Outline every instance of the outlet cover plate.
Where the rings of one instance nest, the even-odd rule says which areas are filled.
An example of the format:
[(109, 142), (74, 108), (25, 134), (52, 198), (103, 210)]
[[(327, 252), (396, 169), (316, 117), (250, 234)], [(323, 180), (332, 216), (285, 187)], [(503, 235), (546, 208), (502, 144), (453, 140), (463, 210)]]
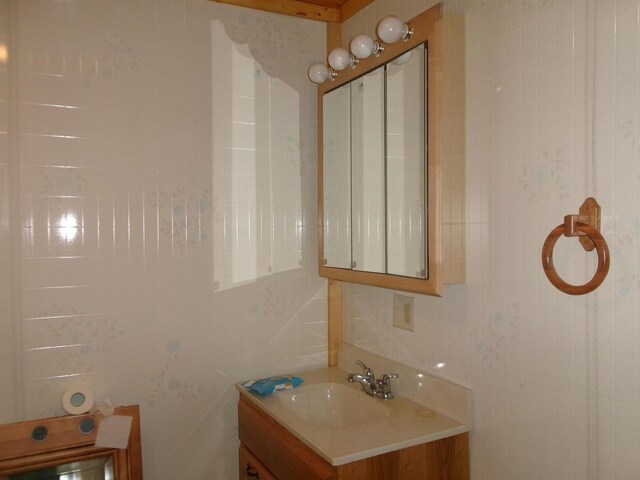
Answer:
[(393, 326), (413, 332), (414, 332), (414, 298), (404, 295), (394, 294), (393, 299)]

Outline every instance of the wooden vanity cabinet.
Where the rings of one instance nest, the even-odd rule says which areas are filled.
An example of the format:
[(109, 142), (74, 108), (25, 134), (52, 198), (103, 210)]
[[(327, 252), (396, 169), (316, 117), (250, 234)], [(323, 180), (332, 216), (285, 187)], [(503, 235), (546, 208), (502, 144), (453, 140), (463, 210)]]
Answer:
[(239, 450), (239, 476), (240, 480), (277, 480), (270, 473), (266, 467), (242, 444)]
[(424, 480), (469, 480), (469, 450), (467, 433), (387, 453), (339, 466), (332, 466), (264, 412), (241, 395), (238, 407), (238, 420), (240, 445), (240, 480)]

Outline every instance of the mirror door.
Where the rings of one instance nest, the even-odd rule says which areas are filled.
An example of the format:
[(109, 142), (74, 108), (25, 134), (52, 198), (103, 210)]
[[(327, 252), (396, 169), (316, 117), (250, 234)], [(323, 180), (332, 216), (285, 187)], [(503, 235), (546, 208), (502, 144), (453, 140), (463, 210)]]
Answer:
[(424, 46), (420, 45), (386, 65), (386, 147), (387, 151), (386, 192), (387, 210), (386, 225), (388, 261), (387, 273), (400, 276), (428, 278), (426, 255), (427, 230), (425, 200), (426, 129), (425, 78), (425, 61)]
[(351, 165), (349, 160), (351, 153), (351, 140), (350, 121), (351, 115), (350, 100), (351, 84), (346, 84), (323, 95), (323, 199), (324, 265), (337, 268), (350, 269), (352, 264), (351, 253)]
[(385, 68), (381, 67), (351, 82), (351, 159), (352, 187), (351, 203), (352, 219), (352, 269), (361, 271), (385, 273), (386, 266), (385, 197), (385, 145), (384, 110)]
[(385, 274), (423, 279), (428, 278), (427, 261), (426, 180), (426, 97), (425, 46), (421, 44), (387, 63), (323, 95), (323, 216), (324, 266), (362, 272)]

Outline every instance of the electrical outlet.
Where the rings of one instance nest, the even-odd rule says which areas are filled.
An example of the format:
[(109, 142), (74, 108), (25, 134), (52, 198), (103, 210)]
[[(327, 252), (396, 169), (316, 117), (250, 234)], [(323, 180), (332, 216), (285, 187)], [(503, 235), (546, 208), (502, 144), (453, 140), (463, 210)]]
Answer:
[(393, 326), (413, 332), (414, 330), (414, 298), (398, 294), (394, 294), (393, 301)]

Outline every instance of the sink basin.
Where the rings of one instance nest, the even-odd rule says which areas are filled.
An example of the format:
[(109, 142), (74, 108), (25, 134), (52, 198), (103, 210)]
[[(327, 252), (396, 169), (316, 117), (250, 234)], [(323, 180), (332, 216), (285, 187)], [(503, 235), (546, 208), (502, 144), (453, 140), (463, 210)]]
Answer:
[(388, 416), (392, 410), (381, 401), (347, 386), (337, 383), (320, 383), (301, 387), (295, 391), (278, 393), (276, 397), (278, 402), (295, 415), (305, 421), (319, 427), (341, 428), (355, 426), (375, 421)]

